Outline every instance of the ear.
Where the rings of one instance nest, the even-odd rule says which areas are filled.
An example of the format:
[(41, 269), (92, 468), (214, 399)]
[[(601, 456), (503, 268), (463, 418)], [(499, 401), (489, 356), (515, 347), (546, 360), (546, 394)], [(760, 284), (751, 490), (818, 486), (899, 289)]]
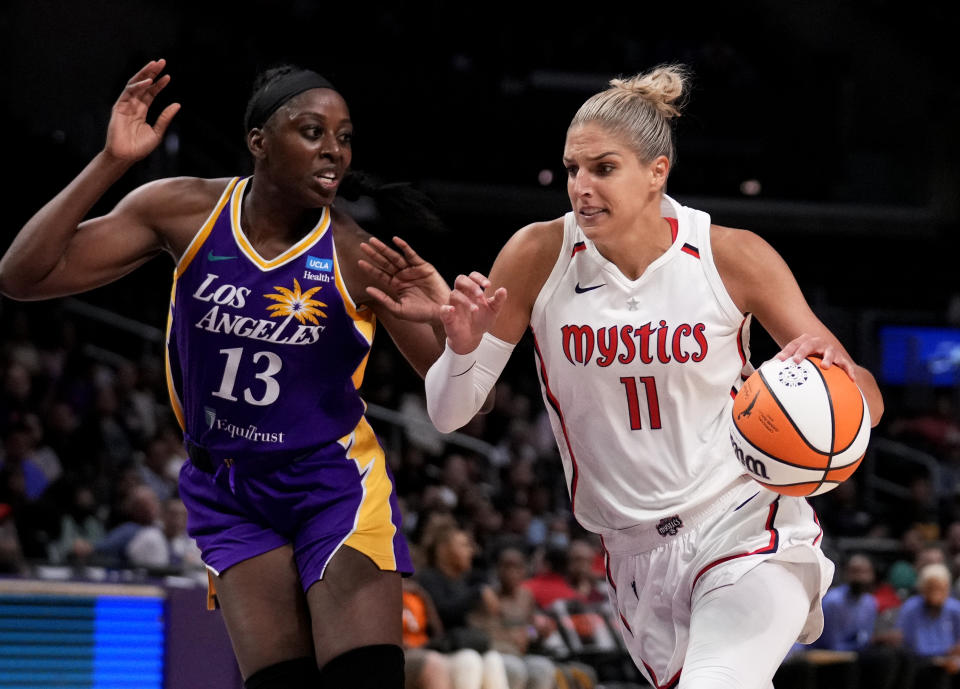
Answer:
[(650, 164), (649, 168), (651, 175), (651, 182), (652, 186), (655, 191), (662, 191), (666, 183), (670, 168), (670, 161), (666, 156), (662, 155), (655, 158)]
[(255, 159), (260, 160), (265, 157), (265, 137), (262, 128), (254, 128), (249, 131), (246, 138), (247, 146), (251, 154)]

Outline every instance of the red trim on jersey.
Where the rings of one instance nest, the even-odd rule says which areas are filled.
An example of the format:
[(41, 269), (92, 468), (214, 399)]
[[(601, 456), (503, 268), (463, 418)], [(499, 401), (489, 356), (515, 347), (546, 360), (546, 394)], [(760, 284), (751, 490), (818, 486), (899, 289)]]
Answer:
[(571, 255), (572, 259), (577, 253), (586, 249), (585, 242), (580, 242), (574, 243), (573, 249)]
[(607, 580), (611, 587), (616, 593), (617, 587), (610, 570), (610, 558), (609, 553), (606, 548), (602, 534), (600, 537), (602, 549), (603, 549), (605, 560), (605, 572)]
[(648, 663), (640, 659), (649, 674), (652, 681), (656, 689), (673, 689), (678, 682), (682, 671), (682, 668), (668, 681), (664, 685), (659, 684), (655, 673)]
[(735, 399), (738, 391), (735, 387), (731, 387), (730, 394), (733, 399)]
[(575, 502), (577, 488), (579, 475), (579, 471), (575, 456), (571, 446), (563, 415), (558, 402), (549, 387), (546, 369), (536, 336), (531, 327), (537, 359), (540, 365), (540, 371), (544, 387), (548, 401), (555, 411), (559, 419), (563, 433), (565, 442), (571, 459), (573, 475), (571, 482), (571, 507), (574, 517), (576, 517)]
[(632, 637), (634, 634), (632, 630), (632, 629), (624, 616), (621, 611), (619, 615), (621, 622), (627, 630), (631, 635)]
[(682, 246), (681, 251), (690, 255), (700, 260), (700, 254), (698, 248), (686, 243)]
[(811, 509), (813, 512), (813, 518), (819, 529), (819, 533), (813, 541), (813, 545), (817, 545), (818, 541), (822, 538), (823, 534), (822, 526), (821, 526), (815, 509), (810, 505)]
[(750, 315), (748, 312), (744, 317), (738, 329), (737, 342), (738, 351), (741, 361), (742, 366), (747, 364), (747, 362), (743, 345), (743, 329)]
[(765, 529), (770, 532), (770, 539), (767, 545), (752, 551), (728, 556), (721, 558), (710, 563), (701, 569), (697, 574), (691, 586), (691, 594), (701, 576), (714, 567), (725, 562), (742, 557), (757, 554), (765, 554), (777, 551), (779, 543), (779, 534), (777, 530), (773, 525), (774, 519), (778, 509), (780, 495), (770, 504), (766, 522)]
[(670, 217), (665, 218), (670, 226), (672, 238), (671, 239), (671, 243), (676, 241), (678, 234), (678, 219)]

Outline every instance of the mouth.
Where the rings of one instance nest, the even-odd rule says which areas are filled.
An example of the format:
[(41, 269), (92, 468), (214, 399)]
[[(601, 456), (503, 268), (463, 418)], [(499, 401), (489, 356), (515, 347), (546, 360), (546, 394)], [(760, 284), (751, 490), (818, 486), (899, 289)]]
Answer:
[(342, 177), (338, 171), (334, 169), (328, 169), (314, 174), (314, 179), (318, 182), (320, 186), (326, 190), (334, 190), (338, 187)]
[(585, 206), (578, 209), (578, 215), (583, 218), (588, 219), (593, 219), (608, 212), (606, 209), (592, 206)]

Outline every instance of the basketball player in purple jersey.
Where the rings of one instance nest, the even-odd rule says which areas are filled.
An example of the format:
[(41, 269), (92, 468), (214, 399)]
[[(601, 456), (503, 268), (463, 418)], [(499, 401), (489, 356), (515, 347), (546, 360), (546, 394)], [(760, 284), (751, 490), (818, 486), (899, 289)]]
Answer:
[[(190, 457), (181, 472), (180, 491), (189, 512), (189, 531), (202, 549), (246, 685), (250, 689), (402, 687), (400, 573), (412, 571), (390, 475), (358, 392), (377, 319), (382, 323), (412, 366), (423, 375), (442, 350), (431, 324), (450, 293), (442, 278), (400, 241), (401, 254), (374, 240), (333, 202), (351, 161), (352, 125), (345, 100), (327, 81), (312, 71), (289, 68), (268, 71), (256, 85), (246, 112), (247, 144), (256, 164), (253, 177), (245, 179), (164, 178), (135, 189), (105, 216), (84, 220), (91, 207), (128, 168), (156, 148), (180, 105), (167, 105), (152, 127), (146, 120), (149, 105), (170, 80), (160, 59), (149, 63), (132, 78), (113, 108), (104, 149), (67, 187), (27, 222), (0, 263), (0, 291), (16, 299), (45, 299), (84, 291), (117, 279), (163, 251), (176, 261), (168, 327), (167, 375), (173, 408), (182, 426)], [(390, 291), (390, 261), (381, 270), (361, 260), (367, 240), (383, 254), (414, 268), (419, 277), (388, 296), (370, 283), (379, 272)], [(384, 301), (371, 299), (367, 286)]]
[(833, 566), (820, 551), (821, 532), (808, 502), (760, 489), (733, 458), (727, 433), (733, 396), (749, 372), (749, 322), (754, 315), (782, 348), (780, 359), (822, 355), (824, 367), (839, 366), (860, 384), (875, 426), (884, 406), (871, 373), (855, 365), (840, 343), (811, 311), (787, 265), (765, 241), (749, 232), (712, 225), (708, 214), (682, 206), (664, 193), (674, 151), (671, 124), (686, 86), (683, 69), (666, 67), (612, 84), (583, 103), (568, 129), (564, 154), (572, 212), (555, 220), (531, 224), (515, 234), (499, 253), (488, 279), (460, 276), (442, 315), (448, 347), (426, 376), (428, 411), (440, 431), (451, 431), (470, 420), (499, 376), (514, 346), (529, 326), (532, 331), (542, 392), (561, 455), (575, 516), (584, 527), (601, 535), (606, 550), (610, 600), (620, 619), (622, 636), (637, 666), (656, 689), (761, 689), (769, 686), (776, 668), (795, 641), (813, 641), (823, 628), (819, 599), (830, 583)]

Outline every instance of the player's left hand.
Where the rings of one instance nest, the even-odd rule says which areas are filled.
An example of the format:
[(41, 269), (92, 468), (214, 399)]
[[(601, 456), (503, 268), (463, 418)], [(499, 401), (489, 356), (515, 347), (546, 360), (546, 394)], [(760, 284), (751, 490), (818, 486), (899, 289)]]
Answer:
[(854, 363), (844, 349), (835, 340), (818, 335), (802, 334), (788, 343), (776, 356), (777, 360), (784, 361), (791, 357), (797, 364), (810, 355), (822, 357), (821, 368), (827, 369), (834, 364), (847, 373), (851, 380), (856, 381)]
[(401, 238), (393, 237), (393, 242), (400, 251), (394, 249), (374, 236), (359, 245), (368, 260), (359, 259), (359, 265), (369, 278), (381, 287), (370, 285), (366, 287), (366, 292), (396, 317), (410, 321), (440, 323), (440, 307), (448, 302), (451, 290), (432, 264), (425, 261)]

